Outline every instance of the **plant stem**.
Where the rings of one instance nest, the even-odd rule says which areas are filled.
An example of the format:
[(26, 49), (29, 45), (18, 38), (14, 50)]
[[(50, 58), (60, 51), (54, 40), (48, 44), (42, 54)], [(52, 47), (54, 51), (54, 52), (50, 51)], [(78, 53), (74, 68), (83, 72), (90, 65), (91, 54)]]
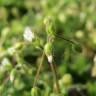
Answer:
[(54, 79), (56, 86), (56, 92), (60, 93), (60, 88), (59, 87), (57, 74), (55, 67), (55, 65), (51, 63), (49, 63), (52, 71), (53, 73)]
[(41, 61), (36, 74), (33, 84), (33, 88), (34, 87), (39, 77), (39, 76), (42, 66), (44, 58), (44, 54), (45, 56), (44, 51), (41, 58)]

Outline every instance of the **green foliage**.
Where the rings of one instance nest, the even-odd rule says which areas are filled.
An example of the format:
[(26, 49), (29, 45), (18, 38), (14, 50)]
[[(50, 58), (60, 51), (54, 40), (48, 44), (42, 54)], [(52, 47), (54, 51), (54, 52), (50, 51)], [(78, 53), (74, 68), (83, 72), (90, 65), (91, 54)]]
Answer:
[[(96, 96), (96, 80), (95, 82), (96, 76), (96, 12), (95, 8), (96, 0), (0, 0), (0, 96), (72, 96)], [(48, 63), (54, 62), (56, 66), (56, 70), (58, 74), (58, 81), (60, 89), (60, 93), (56, 93), (56, 88), (53, 76), (53, 74), (50, 69)], [(43, 62), (42, 69), (38, 79), (35, 85), (33, 87), (35, 76), (41, 61)], [(43, 61), (41, 56), (44, 52), (45, 57)]]

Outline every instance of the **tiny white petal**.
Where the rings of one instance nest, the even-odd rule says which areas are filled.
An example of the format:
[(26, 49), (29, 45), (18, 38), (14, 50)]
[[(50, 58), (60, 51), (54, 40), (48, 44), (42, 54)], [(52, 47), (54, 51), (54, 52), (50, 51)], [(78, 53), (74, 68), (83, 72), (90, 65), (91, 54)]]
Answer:
[(34, 34), (29, 27), (26, 27), (24, 31), (24, 32), (23, 36), (25, 40), (31, 42), (34, 38), (35, 37)]
[(47, 56), (49, 64), (50, 62), (51, 64), (53, 59), (52, 55), (48, 55), (50, 56)]

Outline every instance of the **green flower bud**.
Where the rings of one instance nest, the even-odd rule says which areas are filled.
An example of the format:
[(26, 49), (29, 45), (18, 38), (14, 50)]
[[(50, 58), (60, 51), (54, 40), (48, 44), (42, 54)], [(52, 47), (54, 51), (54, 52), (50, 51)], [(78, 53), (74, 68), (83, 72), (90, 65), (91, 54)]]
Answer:
[(49, 63), (52, 63), (53, 59), (52, 52), (52, 43), (51, 42), (47, 42), (49, 43), (45, 44), (44, 50), (47, 57)]
[(49, 16), (44, 19), (44, 23), (46, 26), (46, 31), (48, 35), (54, 35), (53, 22), (52, 18)]
[(19, 91), (23, 89), (23, 87), (24, 89), (26, 85), (25, 84), (20, 77), (16, 76), (18, 77), (14, 78), (14, 84), (13, 85), (15, 89)]
[(62, 79), (63, 84), (66, 85), (71, 85), (72, 83), (72, 76), (69, 74), (65, 74)]
[(44, 23), (45, 25), (49, 25), (51, 22), (52, 21), (51, 16), (49, 16), (44, 19)]
[(80, 39), (84, 36), (84, 32), (80, 30), (76, 32), (75, 36)]
[(8, 27), (6, 27), (2, 29), (1, 36), (3, 39), (6, 39), (6, 35), (7, 37), (9, 32), (10, 32), (10, 28)]
[(41, 96), (41, 94), (39, 88), (35, 87), (34, 86), (31, 90), (31, 96)]
[(53, 27), (51, 23), (48, 27), (47, 29), (46, 27), (46, 31), (48, 35), (53, 35), (54, 33), (53, 29), (51, 28)]
[(51, 55), (52, 55), (52, 44), (53, 43), (49, 42), (45, 44), (44, 50), (47, 57)]

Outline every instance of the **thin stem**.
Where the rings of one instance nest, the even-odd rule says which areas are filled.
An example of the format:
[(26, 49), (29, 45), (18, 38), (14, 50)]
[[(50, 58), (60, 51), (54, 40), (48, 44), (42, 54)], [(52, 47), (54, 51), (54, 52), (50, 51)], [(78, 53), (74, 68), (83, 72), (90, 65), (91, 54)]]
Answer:
[(55, 65), (51, 63), (49, 63), (52, 71), (53, 73), (54, 78), (56, 85), (56, 90), (59, 94), (60, 91), (60, 88), (59, 87), (57, 74), (55, 67)]
[(42, 66), (44, 58), (44, 54), (45, 56), (44, 51), (41, 58), (41, 61), (36, 74), (33, 84), (33, 88), (34, 87), (39, 77), (39, 76)]
[(59, 35), (55, 34), (55, 36), (64, 40), (73, 44), (78, 45), (80, 44), (76, 42), (63, 37)]

